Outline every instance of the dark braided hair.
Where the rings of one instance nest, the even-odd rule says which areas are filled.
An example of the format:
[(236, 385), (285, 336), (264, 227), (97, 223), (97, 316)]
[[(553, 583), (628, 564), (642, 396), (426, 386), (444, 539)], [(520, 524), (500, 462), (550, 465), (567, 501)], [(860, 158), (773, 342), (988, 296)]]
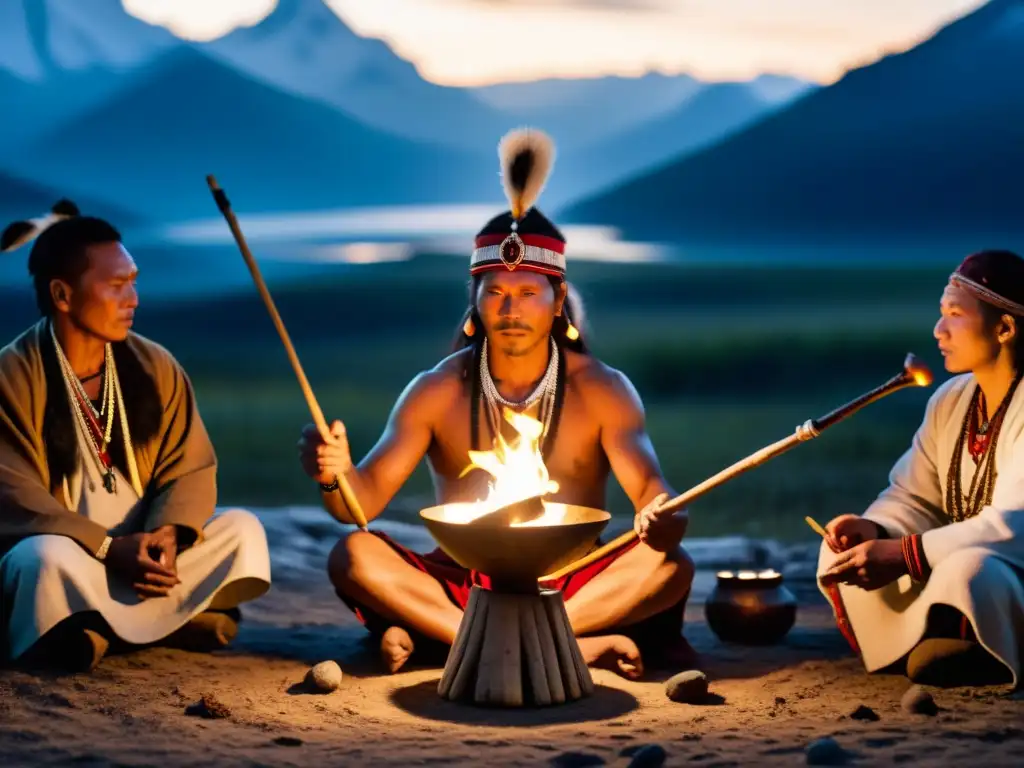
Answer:
[(37, 305), (42, 317), (53, 317), (54, 309), (50, 288), (51, 281), (58, 279), (74, 285), (89, 268), (88, 250), (90, 246), (122, 241), (122, 236), (116, 228), (105, 220), (93, 217), (74, 217), (59, 221), (49, 227), (36, 239), (29, 256), (28, 269), (33, 281)]

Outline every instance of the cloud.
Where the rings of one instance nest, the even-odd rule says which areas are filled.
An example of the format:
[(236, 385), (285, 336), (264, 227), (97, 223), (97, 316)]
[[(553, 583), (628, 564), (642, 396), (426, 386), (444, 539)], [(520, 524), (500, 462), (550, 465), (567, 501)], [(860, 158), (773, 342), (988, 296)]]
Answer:
[(576, 8), (584, 10), (592, 10), (631, 11), (648, 12), (653, 11), (660, 12), (671, 11), (673, 6), (669, 0), (476, 0), (477, 4), (489, 6), (502, 6), (506, 9), (519, 8)]
[(128, 13), (149, 23), (167, 28), (180, 37), (196, 41), (208, 41), (219, 37), (238, 27), (249, 27), (258, 23), (274, 10), (278, 0), (180, 0), (122, 0), (124, 8)]

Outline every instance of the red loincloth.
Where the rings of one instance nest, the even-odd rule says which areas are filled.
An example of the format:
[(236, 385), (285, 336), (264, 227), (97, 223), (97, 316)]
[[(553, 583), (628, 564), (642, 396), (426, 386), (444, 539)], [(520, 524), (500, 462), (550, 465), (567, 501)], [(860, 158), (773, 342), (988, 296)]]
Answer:
[[(412, 566), (434, 578), (441, 584), (452, 603), (464, 611), (472, 588), (475, 584), (489, 590), (490, 582), (488, 575), (460, 566), (439, 548), (427, 554), (421, 554), (405, 548), (382, 532), (371, 532), (390, 546)], [(645, 656), (659, 656), (689, 651), (689, 645), (681, 635), (686, 596), (674, 606), (635, 624), (603, 632), (626, 635), (636, 642)], [(640, 542), (636, 540), (571, 574), (556, 580), (540, 582), (541, 587), (561, 590), (567, 602), (586, 584)], [(347, 596), (339, 593), (342, 600), (371, 633), (378, 636), (395, 623)]]

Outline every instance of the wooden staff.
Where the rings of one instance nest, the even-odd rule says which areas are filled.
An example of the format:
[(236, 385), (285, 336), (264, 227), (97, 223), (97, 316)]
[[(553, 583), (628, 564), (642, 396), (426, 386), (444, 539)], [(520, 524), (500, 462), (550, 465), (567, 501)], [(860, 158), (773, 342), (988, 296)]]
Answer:
[[(245, 239), (225, 193), (219, 186), (214, 176), (207, 175), (207, 182), (217, 205), (227, 222), (249, 269), (284, 346), (289, 359), (296, 375), (317, 429), (325, 443), (333, 443), (334, 439), (301, 365), (287, 332)], [(339, 489), (347, 507), (360, 528), (366, 531), (367, 525), (365, 515), (353, 490), (344, 474), (338, 474)]]
[[(680, 509), (736, 476), (759, 465), (801, 443), (817, 437), (827, 428), (850, 416), (865, 406), (891, 393), (908, 386), (929, 386), (932, 382), (932, 375), (928, 368), (911, 353), (905, 359), (903, 371), (878, 387), (818, 419), (810, 419), (798, 427), (794, 434), (763, 448), (660, 506), (655, 514), (666, 514)], [(551, 574), (544, 576), (540, 580), (557, 579), (581, 569), (634, 540), (637, 536), (636, 530), (630, 530), (575, 562)]]

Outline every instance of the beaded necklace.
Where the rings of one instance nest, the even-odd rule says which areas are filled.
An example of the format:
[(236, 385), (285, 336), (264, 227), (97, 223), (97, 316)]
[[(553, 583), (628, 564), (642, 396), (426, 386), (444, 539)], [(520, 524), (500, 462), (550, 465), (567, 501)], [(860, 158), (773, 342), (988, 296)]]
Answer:
[[(1019, 371), (991, 420), (983, 420), (984, 397), (980, 387), (976, 387), (953, 451), (947, 477), (946, 509), (953, 521), (958, 522), (975, 516), (991, 501), (997, 474), (995, 464), (996, 445), (1005, 415), (1021, 377)], [(967, 494), (963, 494), (962, 471), (965, 446), (970, 453), (976, 466)]]
[(91, 449), (90, 454), (103, 478), (104, 489), (111, 494), (116, 493), (116, 477), (113, 463), (108, 448), (111, 438), (114, 421), (118, 416), (124, 438), (126, 460), (134, 489), (141, 496), (141, 489), (119, 380), (111, 344), (106, 344), (104, 350), (103, 379), (99, 410), (91, 401), (63, 351), (51, 322), (50, 330), (63, 380), (72, 411)]
[(556, 342), (551, 338), (549, 361), (544, 374), (532, 392), (520, 401), (512, 401), (502, 396), (498, 390), (489, 369), (488, 346), (485, 338), (481, 351), (480, 370), (480, 382), (483, 398), (486, 405), (486, 414), (492, 437), (497, 437), (503, 420), (501, 414), (503, 406), (523, 413), (539, 402), (539, 410), (537, 419), (543, 426), (541, 445), (549, 431), (554, 411), (554, 404), (557, 387), (560, 354)]
[(470, 379), (470, 443), (472, 450), (482, 450), (478, 433), (481, 407), (487, 422), (492, 443), (497, 438), (504, 420), (501, 415), (502, 408), (509, 402), (514, 410), (522, 412), (528, 411), (539, 402), (537, 418), (544, 426), (540, 440), (540, 449), (545, 460), (549, 458), (556, 439), (565, 392), (565, 356), (552, 337), (548, 367), (537, 386), (524, 400), (517, 403), (501, 396), (491, 376), (486, 351), (486, 338), (476, 347), (471, 370), (476, 369)]

